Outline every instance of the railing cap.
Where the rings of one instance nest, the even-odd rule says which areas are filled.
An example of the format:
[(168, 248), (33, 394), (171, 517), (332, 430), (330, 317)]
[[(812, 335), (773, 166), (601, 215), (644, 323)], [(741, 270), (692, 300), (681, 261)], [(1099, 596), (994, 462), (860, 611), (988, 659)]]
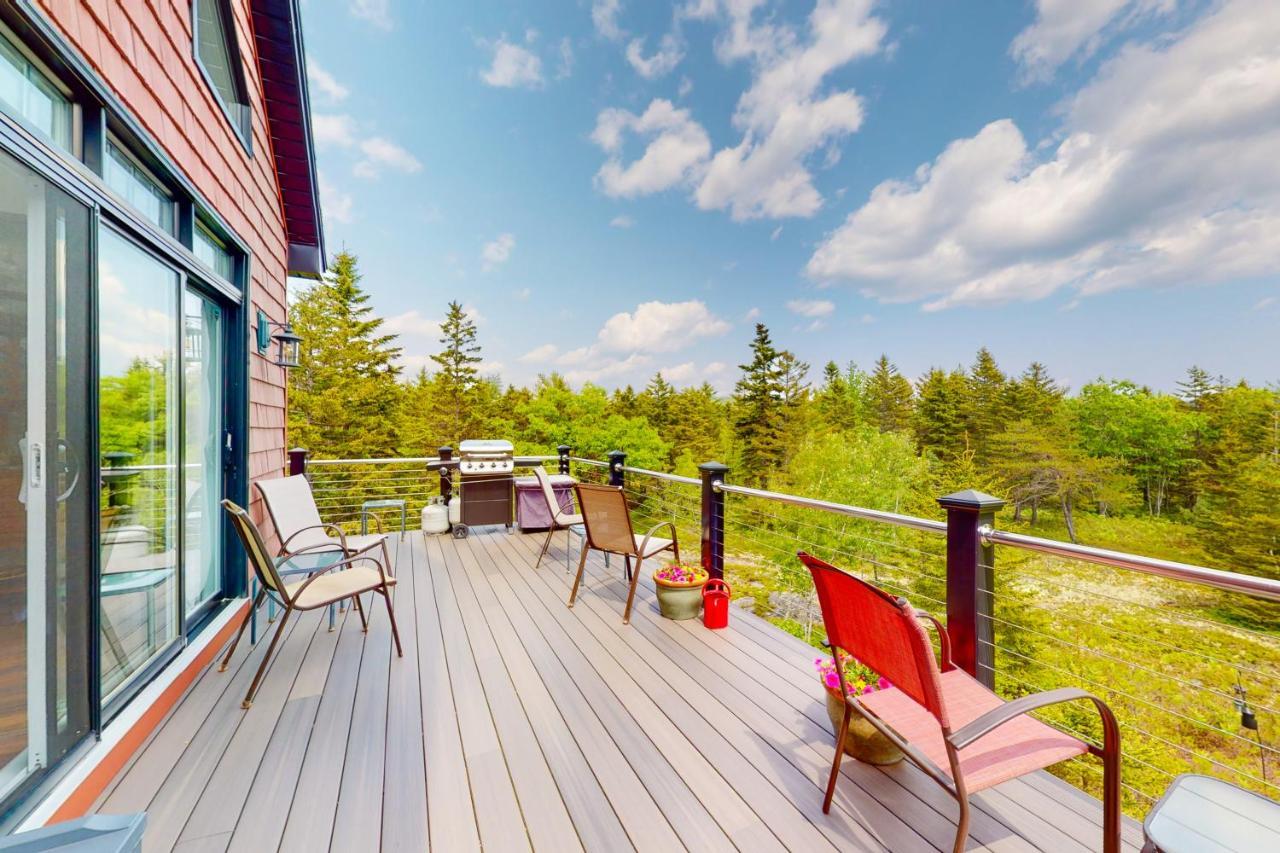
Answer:
[(995, 511), (1005, 506), (1006, 500), (972, 489), (968, 489), (937, 498), (939, 505), (947, 509), (959, 509), (977, 511), (989, 510)]
[(710, 461), (702, 463), (698, 466), (699, 470), (705, 473), (717, 473), (722, 474), (726, 473), (730, 470), (728, 466), (717, 461)]

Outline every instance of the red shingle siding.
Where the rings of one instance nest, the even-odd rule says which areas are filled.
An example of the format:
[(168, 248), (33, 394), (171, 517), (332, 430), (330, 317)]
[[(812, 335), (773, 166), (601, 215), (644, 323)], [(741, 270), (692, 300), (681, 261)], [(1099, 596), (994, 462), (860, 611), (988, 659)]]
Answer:
[[(237, 137), (194, 60), (190, 0), (37, 0), (46, 15), (94, 68), (222, 218), (250, 248), (252, 305), (247, 310), (251, 326), (259, 308), (276, 322), (285, 319), (287, 239), (256, 59), (248, 0), (231, 0), (246, 82), (252, 102), (252, 157)], [(284, 371), (254, 352), (250, 357), (250, 474), (255, 479), (280, 475), (286, 466)], [(256, 493), (249, 498), (256, 518), (262, 518)]]

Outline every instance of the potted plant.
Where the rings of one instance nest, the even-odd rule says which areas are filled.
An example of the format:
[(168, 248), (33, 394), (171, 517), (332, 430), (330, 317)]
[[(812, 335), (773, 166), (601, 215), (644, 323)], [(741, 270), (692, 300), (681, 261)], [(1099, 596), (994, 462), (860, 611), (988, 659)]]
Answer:
[(655, 583), (660, 612), (666, 618), (674, 620), (696, 619), (702, 603), (702, 588), (710, 576), (700, 565), (676, 562), (666, 565), (655, 571), (652, 576)]
[[(849, 726), (844, 747), (845, 753), (863, 762), (878, 765), (892, 764), (902, 760), (905, 756), (889, 739), (878, 730), (855, 708), (851, 708)], [(837, 652), (843, 666), (848, 696), (857, 696), (889, 688), (891, 684), (853, 657), (842, 652)], [(846, 704), (840, 693), (840, 679), (833, 658), (816, 658), (815, 665), (826, 695), (827, 708), (834, 732), (838, 731)]]

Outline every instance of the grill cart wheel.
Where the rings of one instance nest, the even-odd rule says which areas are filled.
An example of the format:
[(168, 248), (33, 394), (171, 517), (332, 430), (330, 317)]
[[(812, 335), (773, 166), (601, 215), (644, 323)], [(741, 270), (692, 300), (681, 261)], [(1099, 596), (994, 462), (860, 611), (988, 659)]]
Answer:
[(453, 538), (458, 539), (463, 539), (467, 538), (469, 532), (467, 526), (459, 524), (455, 524), (453, 527)]

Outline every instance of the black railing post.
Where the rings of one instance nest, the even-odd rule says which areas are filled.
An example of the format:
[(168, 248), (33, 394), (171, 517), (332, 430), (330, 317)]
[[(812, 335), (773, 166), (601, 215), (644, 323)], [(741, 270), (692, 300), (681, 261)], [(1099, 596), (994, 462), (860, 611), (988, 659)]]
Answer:
[(612, 450), (607, 455), (609, 467), (609, 484), (614, 486), (625, 487), (625, 474), (624, 469), (626, 456), (625, 452), (618, 450)]
[(288, 471), (290, 476), (305, 474), (307, 469), (307, 462), (308, 450), (300, 448), (295, 448), (288, 451)]
[(570, 475), (570, 460), (571, 446), (564, 444), (560, 444), (557, 448), (559, 459), (559, 473), (562, 475)]
[(947, 512), (946, 598), (947, 602), (947, 629), (954, 663), (988, 687), (993, 689), (995, 680), (992, 618), (993, 612), (994, 548), (983, 540), (981, 529), (993, 524), (995, 512), (1005, 505), (1004, 500), (973, 490), (966, 490), (939, 498), (938, 502)]
[(452, 497), (452, 468), (444, 463), (452, 461), (453, 449), (449, 446), (441, 446), (437, 452), (438, 458), (442, 464), (439, 466), (440, 486), (440, 494), (443, 498), (446, 505), (450, 504)]
[(713, 461), (701, 464), (699, 468), (701, 475), (701, 564), (711, 578), (723, 579), (724, 567), (724, 516), (725, 494), (714, 487), (716, 483), (725, 481), (729, 468), (721, 463)]

